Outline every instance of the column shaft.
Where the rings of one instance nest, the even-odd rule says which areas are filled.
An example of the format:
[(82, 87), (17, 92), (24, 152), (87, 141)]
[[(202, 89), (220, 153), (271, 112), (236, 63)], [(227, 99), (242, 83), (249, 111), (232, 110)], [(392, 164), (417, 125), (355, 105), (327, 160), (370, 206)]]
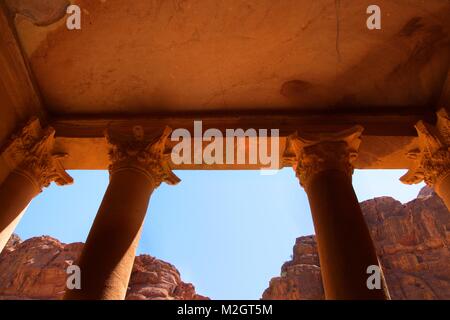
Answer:
[(347, 174), (342, 171), (334, 170), (327, 170), (317, 173), (311, 178), (307, 190), (316, 233), (324, 287), (326, 299), (386, 299), (387, 295), (384, 290), (369, 290), (366, 283), (369, 276), (366, 272), (368, 265), (379, 265), (374, 246), (350, 180)]
[(290, 136), (288, 145), (294, 150), (296, 157), (294, 168), (298, 177), (308, 196), (316, 234), (324, 289), (326, 299), (388, 299), (388, 293), (385, 285), (371, 289), (368, 285), (368, 279), (373, 274), (366, 274), (369, 266), (378, 266), (380, 284), (384, 282), (374, 246), (352, 185), (353, 163), (357, 157), (363, 127), (355, 126), (338, 132), (307, 134), (300, 135), (296, 133)]
[(68, 290), (64, 299), (80, 299), (93, 300), (104, 299), (120, 300), (125, 298), (126, 292), (134, 261), (141, 230), (148, 206), (150, 196), (155, 187), (153, 183), (146, 173), (135, 168), (125, 168), (114, 172), (111, 176), (110, 182), (88, 237), (78, 264), (81, 271), (81, 290)]
[(40, 190), (34, 181), (24, 173), (13, 171), (7, 177), (0, 187), (0, 253), (6, 244), (20, 219), (19, 218), (21, 214), (35, 196), (40, 193)]
[(27, 124), (11, 137), (2, 155), (12, 170), (0, 187), (0, 251), (3, 249), (20, 218), (22, 213), (32, 199), (41, 192), (42, 188), (48, 187), (52, 181), (59, 185), (71, 184), (73, 180), (65, 171), (60, 159), (67, 155), (62, 153), (53, 153), (55, 130), (51, 127), (42, 127), (40, 123), (39, 119), (32, 119)]
[(143, 128), (135, 125), (129, 133), (107, 129), (106, 138), (110, 146), (109, 154), (110, 162), (109, 170), (110, 174), (110, 182), (86, 242), (85, 246), (77, 264), (81, 272), (81, 289), (67, 290), (64, 299), (103, 300), (120, 300), (125, 298), (139, 240), (150, 197), (155, 188), (159, 186), (162, 181), (173, 185), (180, 181), (171, 171), (168, 161), (168, 157), (164, 154), (167, 140), (172, 130), (166, 126), (161, 136), (157, 133), (144, 134)]

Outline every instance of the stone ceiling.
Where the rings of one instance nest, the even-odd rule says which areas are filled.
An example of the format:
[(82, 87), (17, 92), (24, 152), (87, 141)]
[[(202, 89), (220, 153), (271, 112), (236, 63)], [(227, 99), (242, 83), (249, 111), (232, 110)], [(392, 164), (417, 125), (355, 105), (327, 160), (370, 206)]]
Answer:
[(176, 114), (196, 112), (229, 113), (328, 111), (360, 111), (433, 109), (446, 79), (449, 65), (450, 2), (446, 0), (376, 0), (382, 10), (382, 29), (370, 31), (366, 26), (366, 9), (374, 1), (356, 0), (282, 0), (246, 0), (171, 1), (143, 0), (126, 1), (120, 0), (74, 0), (82, 9), (82, 31), (68, 31), (64, 19), (57, 20), (62, 14), (61, 5), (65, 0), (39, 2), (44, 4), (36, 7), (31, 0), (15, 0), (16, 28), (47, 110), (54, 115), (93, 114)]

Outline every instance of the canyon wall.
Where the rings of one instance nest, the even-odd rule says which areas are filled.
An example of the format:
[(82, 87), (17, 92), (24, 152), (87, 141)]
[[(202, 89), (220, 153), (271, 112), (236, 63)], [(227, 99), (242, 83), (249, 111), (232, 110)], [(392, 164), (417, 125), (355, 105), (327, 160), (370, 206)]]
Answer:
[[(361, 207), (376, 247), (383, 268), (390, 294), (392, 299), (450, 299), (450, 254), (449, 250), (450, 236), (450, 214), (440, 198), (431, 189), (424, 187), (416, 199), (404, 204), (390, 197), (382, 197), (362, 202)], [(317, 246), (314, 235), (297, 238), (293, 251), (292, 260), (285, 263), (282, 267), (280, 276), (271, 279), (269, 287), (263, 294), (263, 299), (324, 299), (320, 270), (320, 263), (317, 251)]]
[[(83, 247), (83, 243), (77, 243), (65, 244), (53, 238), (47, 236), (31, 238), (23, 242), (14, 234), (0, 256), (0, 299), (61, 299), (64, 293), (67, 277), (66, 270), (78, 257)], [(196, 294), (194, 286), (181, 280), (179, 271), (172, 265), (148, 255), (140, 255), (135, 258), (133, 269), (126, 298), (130, 300), (202, 300), (207, 298)]]

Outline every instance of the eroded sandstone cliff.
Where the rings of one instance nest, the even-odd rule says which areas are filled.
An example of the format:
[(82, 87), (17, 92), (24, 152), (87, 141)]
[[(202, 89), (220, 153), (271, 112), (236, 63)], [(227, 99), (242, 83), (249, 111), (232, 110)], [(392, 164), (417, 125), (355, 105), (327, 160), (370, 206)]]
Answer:
[[(450, 254), (449, 250), (450, 236), (450, 214), (440, 198), (428, 188), (423, 188), (416, 200), (403, 204), (398, 201), (389, 197), (382, 197), (362, 202), (361, 206), (372, 236), (385, 273), (386, 280), (392, 299), (450, 299)], [(263, 295), (263, 299), (323, 299), (324, 296), (320, 272), (320, 264), (314, 235), (297, 238), (293, 251), (293, 258), (282, 266), (281, 276), (272, 279), (268, 288)]]
[[(47, 236), (32, 238), (22, 242), (17, 236), (13, 235), (4, 250), (0, 255), (0, 299), (60, 299), (64, 293), (67, 278), (66, 269), (79, 255), (83, 247), (83, 243), (64, 244), (57, 240)], [(136, 257), (127, 294), (127, 299), (150, 300), (193, 300), (208, 299), (197, 294), (192, 284), (183, 282), (177, 269), (172, 265), (148, 255), (141, 255)]]

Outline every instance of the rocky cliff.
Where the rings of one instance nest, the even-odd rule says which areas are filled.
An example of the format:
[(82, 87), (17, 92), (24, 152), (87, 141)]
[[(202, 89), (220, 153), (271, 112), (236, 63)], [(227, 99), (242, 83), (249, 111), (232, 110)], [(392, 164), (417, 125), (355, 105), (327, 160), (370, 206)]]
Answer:
[[(17, 236), (13, 235), (0, 256), (0, 299), (60, 299), (64, 293), (67, 276), (66, 269), (79, 255), (83, 247), (83, 243), (64, 244), (53, 238), (47, 236), (32, 238), (22, 242)], [(127, 294), (127, 299), (140, 300), (199, 300), (207, 298), (196, 294), (194, 286), (181, 280), (178, 270), (172, 265), (148, 255), (142, 255), (136, 257)]]
[[(450, 214), (440, 198), (428, 188), (424, 188), (415, 200), (405, 204), (388, 197), (381, 197), (361, 203), (362, 210), (371, 233), (385, 274), (386, 280), (392, 299), (450, 299), (450, 254), (449, 250), (450, 236)], [(321, 280), (320, 267), (316, 243), (314, 235), (297, 238), (293, 251), (293, 258), (282, 266), (280, 277), (273, 278), (263, 295), (263, 299), (323, 299), (324, 294)]]

